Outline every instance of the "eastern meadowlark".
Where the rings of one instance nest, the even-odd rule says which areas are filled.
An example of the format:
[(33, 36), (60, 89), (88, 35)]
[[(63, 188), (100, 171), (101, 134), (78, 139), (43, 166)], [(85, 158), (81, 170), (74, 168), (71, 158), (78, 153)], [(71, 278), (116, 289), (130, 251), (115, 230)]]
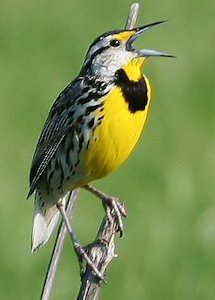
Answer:
[[(33, 158), (30, 174), (30, 189), (28, 197), (35, 191), (35, 208), (32, 239), (32, 251), (37, 250), (48, 241), (56, 225), (61, 214), (64, 221), (68, 223), (65, 211), (65, 200), (68, 192), (79, 187), (87, 189), (99, 197), (108, 202), (111, 198), (102, 194), (88, 185), (92, 181), (102, 178), (117, 169), (130, 155), (141, 135), (150, 105), (151, 93), (150, 83), (147, 78), (142, 72), (142, 67), (149, 56), (172, 57), (172, 55), (152, 50), (138, 50), (133, 47), (133, 43), (139, 35), (162, 22), (155, 22), (148, 25), (129, 30), (116, 30), (102, 34), (91, 45), (86, 55), (84, 63), (78, 76), (61, 92), (50, 111), (39, 139)], [(122, 206), (118, 202), (115, 206), (117, 215), (124, 214)], [(123, 230), (119, 215), (119, 229)]]

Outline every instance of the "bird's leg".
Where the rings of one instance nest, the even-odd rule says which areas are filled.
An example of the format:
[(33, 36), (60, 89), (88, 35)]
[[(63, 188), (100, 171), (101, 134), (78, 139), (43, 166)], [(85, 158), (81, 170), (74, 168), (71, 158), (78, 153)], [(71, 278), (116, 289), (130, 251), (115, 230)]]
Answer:
[(123, 232), (123, 226), (122, 217), (126, 217), (126, 213), (124, 205), (118, 200), (118, 198), (111, 196), (108, 195), (93, 187), (89, 185), (87, 185), (82, 188), (84, 188), (95, 195), (96, 196), (101, 199), (105, 208), (107, 216), (110, 220), (113, 217), (112, 214), (116, 217), (118, 228), (119, 233), (120, 231), (120, 237), (122, 236)]
[(74, 230), (73, 230), (68, 217), (66, 213), (65, 206), (60, 203), (56, 205), (59, 210), (68, 232), (70, 236), (76, 253), (78, 258), (80, 269), (81, 277), (84, 273), (83, 258), (92, 269), (98, 277), (100, 280), (104, 281), (104, 277), (101, 273), (93, 263), (82, 246), (81, 245), (77, 238), (75, 233)]

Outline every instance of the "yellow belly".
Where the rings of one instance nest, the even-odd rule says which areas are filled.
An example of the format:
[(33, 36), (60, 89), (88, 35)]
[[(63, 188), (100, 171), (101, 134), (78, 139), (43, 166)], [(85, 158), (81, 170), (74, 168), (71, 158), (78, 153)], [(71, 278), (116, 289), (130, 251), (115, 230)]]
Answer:
[(105, 114), (101, 124), (96, 128), (91, 139), (85, 159), (85, 165), (89, 181), (104, 177), (116, 169), (128, 158), (140, 137), (147, 115), (150, 102), (150, 90), (148, 80), (145, 78), (148, 88), (148, 102), (144, 111), (138, 111), (134, 113), (131, 113), (128, 108), (128, 103), (125, 102), (120, 88), (116, 87), (110, 92), (104, 102), (104, 111), (99, 113), (100, 115)]

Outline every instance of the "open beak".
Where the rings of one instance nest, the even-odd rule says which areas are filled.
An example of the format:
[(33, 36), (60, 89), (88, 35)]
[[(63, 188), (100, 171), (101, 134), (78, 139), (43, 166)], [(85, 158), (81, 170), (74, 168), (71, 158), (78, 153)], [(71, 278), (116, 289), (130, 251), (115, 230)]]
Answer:
[(127, 50), (136, 52), (138, 55), (138, 57), (148, 57), (153, 56), (162, 57), (166, 57), (175, 58), (176, 56), (166, 53), (158, 51), (148, 49), (144, 49), (138, 50), (132, 47), (134, 42), (140, 35), (141, 34), (151, 28), (160, 24), (164, 23), (166, 21), (158, 21), (144, 26), (133, 29), (135, 32), (135, 33), (132, 37), (131, 36), (127, 42)]

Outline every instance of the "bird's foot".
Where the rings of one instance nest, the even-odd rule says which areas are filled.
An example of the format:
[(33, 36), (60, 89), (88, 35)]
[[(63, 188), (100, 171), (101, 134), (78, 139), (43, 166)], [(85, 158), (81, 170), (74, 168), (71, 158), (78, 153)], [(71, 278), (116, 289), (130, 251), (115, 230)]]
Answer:
[(99, 281), (101, 280), (102, 281), (105, 283), (104, 275), (99, 271), (97, 267), (92, 261), (89, 257), (87, 253), (88, 247), (89, 246), (84, 247), (82, 246), (77, 242), (74, 243), (74, 248), (77, 256), (78, 258), (80, 270), (80, 274), (81, 278), (82, 278), (86, 270), (86, 266), (84, 262), (86, 262), (88, 266), (92, 269)]
[(109, 220), (111, 220), (114, 218), (115, 218), (117, 225), (117, 231), (121, 232), (120, 233), (120, 237), (122, 237), (123, 233), (123, 223), (122, 218), (125, 217), (126, 217), (126, 211), (123, 203), (121, 203), (118, 199), (118, 198), (110, 196), (100, 191), (89, 185), (83, 187), (101, 199), (106, 212), (106, 214)]
[(104, 282), (105, 282), (104, 277), (98, 269), (93, 262), (89, 257), (87, 253), (87, 247), (85, 247), (81, 246), (71, 225), (68, 217), (66, 213), (64, 205), (60, 204), (57, 205), (57, 206), (61, 214), (63, 220), (67, 228), (67, 230), (71, 238), (76, 255), (77, 255), (80, 269), (80, 273), (81, 277), (82, 277), (85, 271), (84, 265), (84, 261), (91, 267), (98, 279), (103, 281)]
[(109, 220), (111, 220), (114, 218), (115, 218), (117, 226), (117, 231), (119, 231), (120, 235), (121, 238), (123, 234), (123, 224), (122, 217), (126, 217), (126, 211), (124, 205), (117, 199), (119, 198), (112, 197), (105, 195), (105, 197), (101, 200), (103, 201), (103, 205), (106, 211), (106, 214)]

